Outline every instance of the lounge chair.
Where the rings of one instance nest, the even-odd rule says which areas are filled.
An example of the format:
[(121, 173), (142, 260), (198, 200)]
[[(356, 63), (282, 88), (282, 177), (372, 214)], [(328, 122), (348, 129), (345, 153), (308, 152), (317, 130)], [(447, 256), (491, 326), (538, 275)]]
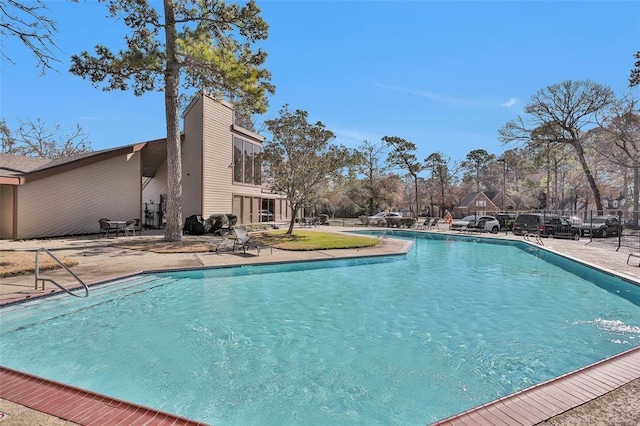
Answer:
[(437, 218), (433, 218), (433, 220), (429, 223), (428, 228), (429, 229), (439, 229), (438, 224), (440, 219), (436, 217)]
[(272, 253), (272, 247), (269, 245), (256, 242), (252, 241), (245, 228), (241, 227), (237, 228), (232, 228), (235, 235), (235, 238), (233, 246), (233, 252), (238, 248), (242, 248), (244, 254), (246, 250), (251, 248), (255, 248), (259, 257), (261, 249), (269, 248), (271, 255)]
[(432, 221), (432, 218), (428, 217), (426, 217), (423, 223), (417, 223), (416, 225), (416, 229), (427, 229), (429, 228)]
[[(628, 255), (627, 263), (628, 265), (631, 258), (631, 257), (640, 258), (640, 252), (633, 252)], [(638, 266), (640, 267), (640, 262)]]
[(484, 232), (485, 230), (486, 221), (485, 219), (481, 219), (476, 223), (469, 223), (466, 228), (468, 229), (465, 229), (469, 232)]

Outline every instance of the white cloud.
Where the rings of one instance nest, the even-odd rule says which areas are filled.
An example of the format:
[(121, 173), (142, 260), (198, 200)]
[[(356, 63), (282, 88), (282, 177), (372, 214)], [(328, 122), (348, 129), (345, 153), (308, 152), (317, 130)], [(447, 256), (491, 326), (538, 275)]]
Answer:
[(363, 141), (367, 140), (371, 143), (375, 143), (379, 142), (382, 136), (367, 132), (363, 132), (356, 130), (347, 129), (341, 128), (331, 129), (336, 136), (336, 141), (337, 141), (346, 145), (356, 147), (363, 143)]
[(508, 108), (510, 108), (517, 104), (518, 100), (517, 98), (513, 97), (512, 97), (506, 102), (501, 104), (501, 106)]
[(481, 102), (471, 99), (456, 97), (432, 92), (419, 89), (385, 85), (383, 84), (375, 83), (376, 86), (386, 89), (411, 94), (417, 96), (423, 97), (432, 101), (457, 106), (484, 106)]
[[(391, 86), (378, 83), (374, 83), (376, 86), (384, 89), (396, 91), (422, 97), (435, 102), (454, 106), (480, 108), (487, 109), (496, 108), (497, 102), (487, 100), (452, 96), (419, 89), (394, 86)], [(502, 106), (511, 107), (517, 102), (517, 98), (510, 98), (508, 102), (502, 104)]]

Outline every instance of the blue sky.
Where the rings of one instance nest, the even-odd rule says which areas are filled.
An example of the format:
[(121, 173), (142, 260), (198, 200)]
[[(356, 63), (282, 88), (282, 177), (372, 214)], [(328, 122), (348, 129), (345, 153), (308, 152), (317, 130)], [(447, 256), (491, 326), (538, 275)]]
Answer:
[[(417, 144), (419, 160), (438, 150), (457, 161), (477, 147), (498, 155), (506, 149), (497, 139), (497, 130), (520, 112), (533, 94), (549, 85), (568, 80), (586, 79), (609, 86), (620, 96), (628, 91), (628, 78), (634, 62), (633, 54), (640, 49), (640, 1), (497, 1), (266, 1), (257, 1), (270, 28), (269, 39), (260, 44), (269, 54), (266, 66), (271, 72), (276, 90), (267, 113), (258, 118), (258, 123), (276, 116), (282, 106), (308, 111), (310, 121), (319, 121), (336, 134), (335, 142), (355, 149), (365, 139), (377, 144), (384, 135), (403, 137)], [(20, 120), (40, 118), (51, 125), (59, 123), (64, 134), (80, 123), (96, 150), (164, 137), (164, 107), (162, 93), (150, 93), (138, 98), (131, 92), (106, 92), (69, 73), (70, 57), (101, 43), (117, 49), (123, 44), (124, 25), (108, 19), (105, 5), (91, 0), (77, 3), (59, 0), (48, 2), (52, 18), (58, 22), (58, 72), (49, 71), (42, 77), (31, 54), (14, 40), (6, 40), (1, 48), (16, 62), (12, 64), (3, 59), (0, 76), (0, 115), (14, 128)]]

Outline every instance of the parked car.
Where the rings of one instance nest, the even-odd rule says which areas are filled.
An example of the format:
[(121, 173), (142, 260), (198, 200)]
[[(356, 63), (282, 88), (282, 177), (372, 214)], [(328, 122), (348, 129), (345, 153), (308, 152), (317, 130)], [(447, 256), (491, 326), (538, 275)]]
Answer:
[(620, 231), (620, 222), (617, 216), (610, 215), (608, 216), (595, 216), (584, 222), (582, 226), (580, 227), (582, 236), (586, 236), (601, 237), (605, 238), (609, 236), (618, 236)]
[(498, 220), (493, 216), (481, 215), (470, 215), (458, 220), (454, 220), (451, 224), (450, 229), (453, 230), (460, 230), (464, 228), (474, 227), (478, 223), (484, 223), (484, 227), (480, 230), (496, 233), (500, 230), (500, 224)]
[(259, 210), (258, 214), (261, 222), (266, 222), (273, 221), (274, 219), (274, 215), (268, 210)]
[(402, 217), (400, 213), (396, 212), (390, 212), (386, 213), (384, 212), (381, 212), (369, 217), (369, 221), (368, 221), (370, 225), (379, 226), (386, 225), (386, 222), (387, 218), (400, 218)]
[(535, 233), (541, 236), (561, 238), (570, 238), (578, 241), (581, 235), (580, 227), (574, 225), (568, 220), (555, 214), (545, 213), (527, 213), (518, 215), (514, 223), (512, 231), (515, 235), (524, 235), (530, 233)]
[(576, 226), (580, 226), (584, 223), (582, 219), (580, 217), (574, 216), (562, 216), (566, 219), (572, 224)]

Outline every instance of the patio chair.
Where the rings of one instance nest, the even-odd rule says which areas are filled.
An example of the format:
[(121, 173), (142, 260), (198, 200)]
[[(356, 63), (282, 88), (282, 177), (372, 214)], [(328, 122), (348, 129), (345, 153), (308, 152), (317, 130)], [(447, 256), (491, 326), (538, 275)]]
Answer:
[(108, 238), (110, 228), (109, 221), (109, 219), (104, 218), (100, 219), (99, 218), (99, 223), (100, 227), (99, 232), (99, 238), (104, 233), (106, 238), (107, 236)]
[(428, 224), (428, 228), (426, 229), (439, 229), (438, 224), (440, 219), (436, 217), (437, 218), (433, 218), (433, 220)]
[[(135, 236), (136, 234), (136, 221), (138, 220), (127, 220), (125, 224), (124, 231), (125, 237), (132, 235)], [(139, 220), (138, 222), (138, 232), (139, 230)]]
[(252, 241), (245, 228), (241, 227), (237, 228), (232, 228), (235, 235), (233, 250), (235, 252), (236, 247), (241, 248), (246, 255), (247, 248), (255, 248), (259, 257), (260, 251), (262, 249), (269, 248), (271, 255), (272, 253), (272, 247), (269, 245), (256, 242)]
[[(640, 252), (633, 252), (628, 255), (627, 263), (628, 265), (631, 258), (631, 257), (640, 258)], [(640, 267), (640, 262), (638, 266)]]

